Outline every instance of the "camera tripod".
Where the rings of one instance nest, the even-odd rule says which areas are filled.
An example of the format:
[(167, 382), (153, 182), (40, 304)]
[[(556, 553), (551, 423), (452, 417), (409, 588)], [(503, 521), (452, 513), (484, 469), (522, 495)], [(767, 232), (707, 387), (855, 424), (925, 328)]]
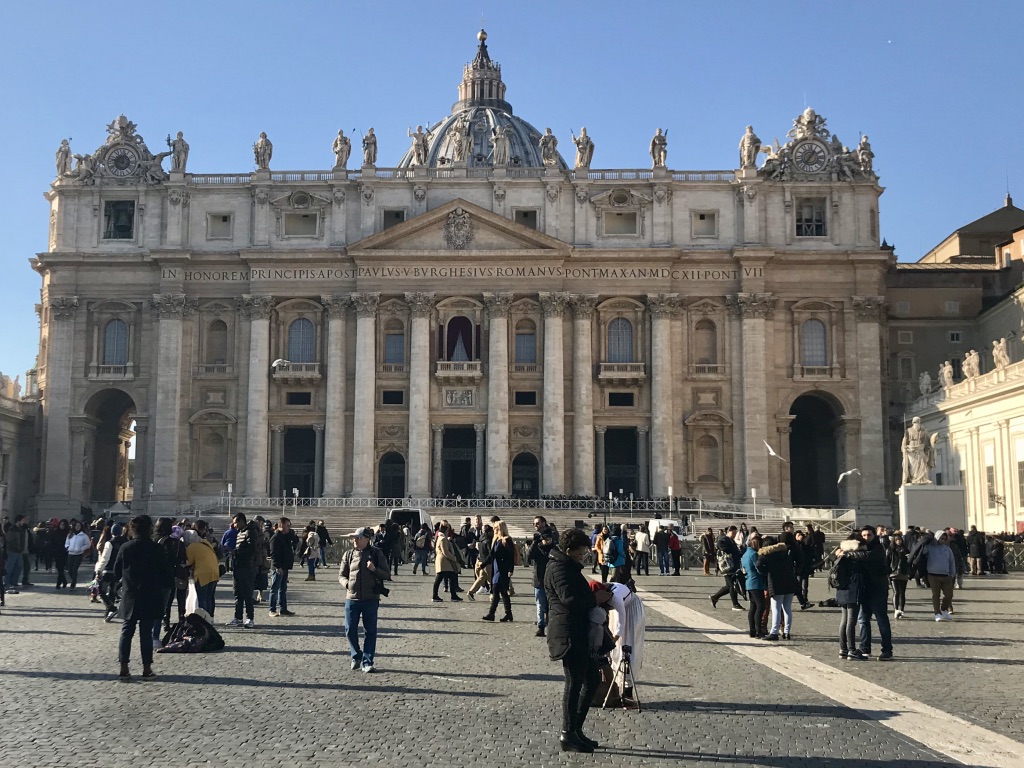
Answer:
[[(631, 665), (631, 659), (632, 647), (627, 645), (622, 647), (622, 653), (619, 662), (613, 669), (611, 682), (602, 705), (602, 709), (606, 708), (613, 689), (621, 679), (620, 700), (623, 709), (627, 710), (635, 708), (638, 713), (642, 711), (638, 689)], [(632, 699), (634, 706), (630, 706), (624, 696), (627, 680), (630, 684), (632, 693)]]

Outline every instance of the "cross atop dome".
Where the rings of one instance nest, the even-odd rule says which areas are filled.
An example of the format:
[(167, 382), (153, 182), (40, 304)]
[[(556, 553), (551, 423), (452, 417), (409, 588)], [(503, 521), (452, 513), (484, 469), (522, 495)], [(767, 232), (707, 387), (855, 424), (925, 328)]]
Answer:
[(463, 79), (459, 86), (459, 101), (453, 105), (453, 112), (473, 107), (489, 107), (503, 110), (511, 114), (513, 109), (505, 100), (506, 87), (502, 80), (500, 64), (493, 62), (489, 55), (486, 43), (487, 33), (482, 28), (477, 36), (479, 43), (478, 49), (473, 61), (464, 67)]

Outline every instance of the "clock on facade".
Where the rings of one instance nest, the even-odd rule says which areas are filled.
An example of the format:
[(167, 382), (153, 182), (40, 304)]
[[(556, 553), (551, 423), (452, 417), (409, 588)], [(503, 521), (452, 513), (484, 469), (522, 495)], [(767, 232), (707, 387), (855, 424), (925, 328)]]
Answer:
[(132, 174), (138, 166), (139, 156), (135, 150), (127, 146), (119, 146), (110, 150), (106, 156), (104, 163), (111, 174), (122, 177)]
[(827, 153), (825, 147), (819, 143), (814, 141), (803, 141), (795, 146), (793, 150), (794, 163), (800, 171), (807, 172), (819, 172), (825, 167), (827, 159)]

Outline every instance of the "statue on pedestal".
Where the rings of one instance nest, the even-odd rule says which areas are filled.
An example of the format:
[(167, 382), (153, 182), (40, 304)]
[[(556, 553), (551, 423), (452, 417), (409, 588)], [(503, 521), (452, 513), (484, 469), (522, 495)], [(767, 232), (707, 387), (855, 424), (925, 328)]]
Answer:
[(351, 152), (351, 142), (349, 138), (344, 135), (343, 130), (339, 130), (337, 136), (333, 142), (332, 149), (335, 155), (335, 168), (340, 169), (345, 169)]
[(270, 161), (272, 157), (273, 146), (271, 142), (268, 138), (266, 132), (261, 132), (259, 139), (253, 146), (254, 156), (257, 169), (262, 170), (268, 170)]
[(183, 139), (183, 134), (180, 130), (176, 135), (176, 138), (172, 140), (168, 134), (167, 144), (171, 151), (172, 163), (171, 170), (178, 172), (185, 172), (189, 153), (189, 144)]
[(372, 126), (362, 140), (363, 154), (363, 165), (368, 166), (375, 165), (377, 157), (377, 139)]
[(861, 139), (857, 150), (857, 154), (861, 172), (867, 175), (873, 175), (873, 162), (874, 154), (869, 143), (867, 135), (863, 135)]
[(573, 132), (573, 140), (577, 148), (574, 168), (590, 168), (595, 146), (592, 140), (588, 135), (586, 128), (582, 126), (580, 136), (577, 137)]
[(992, 352), (994, 365), (997, 370), (1001, 370), (1007, 367), (1010, 363), (1007, 347), (1007, 342), (1005, 338), (1002, 338), (997, 341), (992, 342), (993, 349)]
[(417, 125), (415, 133), (409, 128), (407, 132), (409, 137), (413, 139), (412, 148), (414, 157), (413, 161), (413, 165), (418, 166), (422, 166), (427, 164), (429, 145), (428, 145), (430, 134), (424, 131), (422, 125)]
[(558, 144), (557, 138), (553, 134), (550, 128), (546, 128), (544, 135), (539, 139), (539, 147), (541, 152), (542, 160), (545, 166), (552, 167), (557, 166), (558, 162), (557, 144)]
[(663, 133), (661, 128), (658, 128), (650, 144), (650, 152), (652, 159), (654, 168), (665, 167), (667, 159), (667, 132)]
[(469, 139), (469, 131), (470, 125), (465, 115), (461, 115), (449, 129), (448, 134), (450, 138), (452, 149), (453, 162), (463, 162), (466, 158), (466, 150)]
[(755, 168), (757, 156), (761, 148), (761, 141), (753, 132), (752, 126), (748, 125), (745, 132), (739, 144), (740, 162), (741, 169)]
[(980, 374), (980, 354), (973, 349), (969, 351), (962, 364), (962, 371), (965, 379), (977, 378)]
[(950, 388), (953, 384), (953, 368), (951, 363), (947, 360), (939, 366), (938, 375), (939, 384), (943, 388)]
[(58, 178), (68, 175), (71, 171), (71, 154), (69, 140), (63, 139), (56, 153), (56, 174)]
[(934, 466), (934, 450), (931, 437), (925, 428), (921, 424), (921, 417), (914, 417), (911, 425), (906, 431), (901, 446), (901, 450), (903, 457), (903, 469), (902, 480), (903, 484), (931, 484), (929, 472)]
[(926, 371), (921, 373), (919, 380), (919, 389), (921, 395), (926, 395), (930, 393), (932, 388), (932, 382), (930, 374)]
[(511, 145), (505, 128), (499, 125), (493, 129), (491, 141), (492, 147), (492, 164), (495, 168), (507, 166), (510, 161)]

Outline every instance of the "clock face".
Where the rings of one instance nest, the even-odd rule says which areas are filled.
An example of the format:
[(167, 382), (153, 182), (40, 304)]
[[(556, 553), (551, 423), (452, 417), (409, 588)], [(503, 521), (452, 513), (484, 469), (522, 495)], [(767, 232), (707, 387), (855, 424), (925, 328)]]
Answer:
[(128, 176), (136, 170), (139, 158), (137, 153), (129, 147), (123, 146), (119, 146), (111, 150), (107, 155), (105, 161), (105, 165), (111, 174), (121, 177)]
[(798, 169), (804, 172), (817, 172), (823, 170), (826, 164), (827, 158), (825, 149), (818, 143), (811, 141), (806, 141), (797, 145), (793, 151), (794, 162)]

